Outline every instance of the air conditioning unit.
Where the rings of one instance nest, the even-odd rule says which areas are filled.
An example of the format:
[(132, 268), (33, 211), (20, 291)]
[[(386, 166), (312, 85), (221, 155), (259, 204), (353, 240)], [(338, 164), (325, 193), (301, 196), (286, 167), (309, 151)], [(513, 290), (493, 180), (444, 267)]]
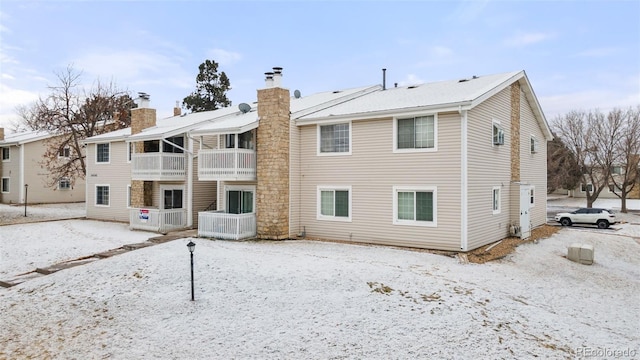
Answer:
[(568, 253), (567, 258), (572, 261), (585, 265), (589, 265), (593, 264), (594, 258), (594, 249), (592, 245), (587, 244), (573, 243), (568, 249)]

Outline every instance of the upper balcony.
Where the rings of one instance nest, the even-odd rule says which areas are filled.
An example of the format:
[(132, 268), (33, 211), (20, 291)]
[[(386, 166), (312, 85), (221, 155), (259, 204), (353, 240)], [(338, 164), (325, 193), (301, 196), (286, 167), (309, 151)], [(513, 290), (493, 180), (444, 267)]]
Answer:
[(151, 153), (134, 153), (131, 157), (132, 180), (162, 181), (163, 180), (169, 181), (170, 180), (184, 181), (186, 178), (186, 155), (183, 153), (175, 153), (153, 152)]
[(198, 154), (198, 180), (210, 180), (214, 181), (219, 180), (251, 181), (256, 180), (256, 151), (251, 149), (234, 148), (228, 149), (202, 149)]

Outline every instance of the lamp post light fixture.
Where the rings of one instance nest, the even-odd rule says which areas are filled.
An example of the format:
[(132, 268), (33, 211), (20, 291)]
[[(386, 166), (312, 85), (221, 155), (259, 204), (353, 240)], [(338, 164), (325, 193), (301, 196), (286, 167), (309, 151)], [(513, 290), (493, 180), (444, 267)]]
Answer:
[(190, 253), (191, 277), (191, 300), (194, 301), (194, 274), (193, 267), (194, 269), (193, 253), (195, 249), (195, 245), (196, 245), (191, 239), (187, 245)]

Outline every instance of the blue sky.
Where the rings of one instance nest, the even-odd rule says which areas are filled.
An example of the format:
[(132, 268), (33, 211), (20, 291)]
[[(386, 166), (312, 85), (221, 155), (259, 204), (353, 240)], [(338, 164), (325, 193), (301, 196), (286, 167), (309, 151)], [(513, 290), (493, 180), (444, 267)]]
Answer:
[(607, 109), (640, 105), (640, 1), (412, 1), (408, 2), (360, 1), (285, 2), (265, 1), (55, 1), (3, 0), (0, 4), (0, 126), (10, 127), (9, 121), (15, 118), (15, 105), (27, 104), (48, 93), (47, 86), (56, 84), (54, 72), (63, 70), (70, 64), (83, 72), (83, 81), (88, 87), (97, 79), (116, 82), (118, 86), (135, 94), (142, 91), (151, 94), (151, 103), (161, 117), (171, 116), (173, 105), (194, 90), (198, 65), (206, 59), (216, 60), (231, 80), (232, 90), (227, 94), (234, 104), (255, 101), (256, 90), (264, 86), (264, 73), (274, 66), (283, 66), (283, 85), (291, 90), (298, 89), (304, 94), (382, 83), (382, 68), (387, 68), (387, 83), (404, 85), (520, 70), (526, 71), (548, 120), (574, 109)]

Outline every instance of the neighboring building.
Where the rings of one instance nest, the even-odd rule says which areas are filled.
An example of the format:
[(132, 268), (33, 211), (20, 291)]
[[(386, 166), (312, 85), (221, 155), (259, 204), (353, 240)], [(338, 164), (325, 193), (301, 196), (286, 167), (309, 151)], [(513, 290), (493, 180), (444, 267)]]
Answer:
[[(115, 133), (113, 139), (94, 137), (87, 140), (89, 154), (95, 154), (99, 143), (108, 142), (99, 152), (132, 144), (130, 209), (112, 200), (103, 201), (106, 193), (112, 198), (115, 173), (123, 174), (126, 164), (107, 165), (101, 173), (100, 164), (88, 162), (87, 191), (88, 217), (100, 217), (99, 212), (120, 220), (128, 212), (130, 227), (164, 232), (176, 228), (197, 227), (200, 236), (236, 239), (240, 238), (285, 239), (299, 236), (411, 247), (467, 251), (517, 233), (528, 238), (531, 228), (546, 223), (546, 142), (553, 137), (524, 71), (389, 89), (377, 86), (322, 93), (303, 97), (296, 91), (293, 97), (281, 85), (281, 68), (274, 68), (274, 73), (267, 73), (266, 88), (259, 90), (256, 104), (168, 118), (155, 122), (155, 111), (144, 106), (132, 111), (132, 135)], [(118, 181), (123, 188), (127, 183), (126, 175)], [(100, 203), (89, 200), (95, 191)]]
[[(29, 203), (48, 203), (81, 202), (85, 200), (84, 180), (77, 178), (73, 186), (68, 178), (55, 179), (56, 186), (47, 186), (52, 180), (48, 171), (41, 163), (48, 146), (46, 142), (54, 136), (43, 132), (24, 132), (5, 135), (4, 129), (0, 128), (0, 150), (1, 154), (0, 167), (0, 202), (9, 204), (24, 203), (25, 199)], [(59, 157), (62, 162), (69, 154), (70, 148), (60, 149)]]
[[(594, 186), (590, 183), (581, 183), (574, 189), (568, 190), (568, 195), (577, 198), (586, 198), (587, 194), (587, 189), (591, 194), (594, 190)], [(620, 194), (620, 192), (615, 186), (614, 182), (610, 180), (607, 187), (600, 192), (597, 199), (619, 199), (619, 196), (615, 194)], [(616, 165), (611, 168), (611, 177), (619, 183), (622, 183), (625, 175), (625, 166)], [(638, 179), (633, 189), (627, 195), (627, 199), (640, 199), (640, 177), (636, 176)], [(604, 172), (599, 172), (600, 176), (603, 177)], [(637, 174), (640, 170), (636, 170), (636, 174)]]

